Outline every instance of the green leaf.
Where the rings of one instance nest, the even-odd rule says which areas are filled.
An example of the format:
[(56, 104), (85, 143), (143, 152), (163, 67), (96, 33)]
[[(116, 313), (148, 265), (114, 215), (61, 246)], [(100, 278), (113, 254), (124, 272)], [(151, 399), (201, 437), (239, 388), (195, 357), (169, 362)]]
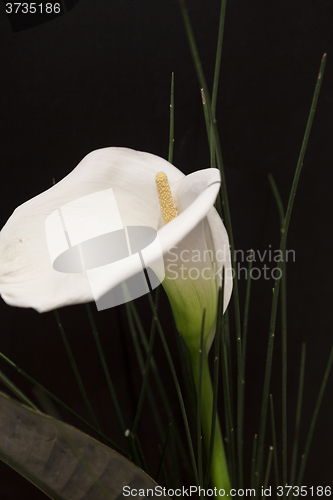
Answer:
[(80, 431), (62, 422), (31, 409), (13, 400), (4, 394), (0, 392), (0, 459), (18, 472), (40, 489), (53, 500), (90, 500), (115, 499), (122, 496), (124, 486), (137, 489), (154, 489), (157, 485), (150, 477), (128, 460), (114, 451)]

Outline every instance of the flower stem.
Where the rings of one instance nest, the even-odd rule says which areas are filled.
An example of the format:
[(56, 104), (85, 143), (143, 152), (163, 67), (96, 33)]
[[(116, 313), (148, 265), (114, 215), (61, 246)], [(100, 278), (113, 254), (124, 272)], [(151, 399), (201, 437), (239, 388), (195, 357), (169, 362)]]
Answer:
[[(201, 390), (201, 419), (205, 444), (207, 451), (209, 450), (210, 442), (212, 420), (213, 400), (213, 392), (208, 362), (208, 357), (205, 351), (202, 355)], [(230, 494), (230, 482), (220, 425), (217, 417), (215, 429), (214, 447), (213, 452), (211, 470), (211, 478), (212, 486), (217, 488), (217, 491), (221, 489), (225, 490), (225, 494)], [(200, 371), (200, 352), (190, 352), (193, 374), (197, 390), (199, 381)]]

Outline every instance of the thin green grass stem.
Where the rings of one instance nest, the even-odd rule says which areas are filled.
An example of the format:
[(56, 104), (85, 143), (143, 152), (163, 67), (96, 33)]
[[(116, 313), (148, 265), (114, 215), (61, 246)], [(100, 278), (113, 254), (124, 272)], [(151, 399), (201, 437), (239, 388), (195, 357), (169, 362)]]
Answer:
[[(181, 11), (183, 16), (188, 39), (197, 74), (205, 101), (203, 110), (207, 110), (209, 118), (210, 139), (211, 163), (215, 162), (215, 154), (217, 159), (217, 163), (221, 174), (221, 179), (222, 203), (225, 216), (225, 220), (230, 242), (232, 267), (236, 271), (234, 255), (234, 244), (230, 212), (222, 157), (217, 128), (215, 114), (220, 62), (222, 47), (223, 32), (225, 15), (225, 2), (222, 2), (221, 10), (219, 36), (214, 79), (214, 98), (213, 105), (211, 105), (210, 98), (201, 63), (189, 17), (183, 0), (180, 0)], [(238, 389), (237, 394), (238, 403), (237, 418), (237, 444), (239, 465), (238, 470), (238, 480), (241, 485), (243, 480), (242, 475), (242, 423), (243, 419), (242, 408), (243, 363), (242, 356), (241, 326), (237, 274), (235, 273), (233, 293), (235, 312), (235, 318), (237, 342), (237, 350), (238, 380), (237, 385)], [(207, 121), (206, 117), (206, 126), (208, 130)], [(213, 147), (216, 149), (213, 154)]]
[(276, 432), (275, 419), (274, 408), (273, 397), (271, 393), (270, 398), (271, 422), (273, 446), (274, 464), (275, 486), (277, 487), (280, 486), (279, 475), (278, 455), (277, 454), (277, 443)]
[(170, 435), (170, 431), (172, 426), (171, 422), (168, 427), (168, 428), (164, 444), (160, 459), (160, 460), (157, 472), (155, 477), (155, 481), (158, 482), (158, 479), (161, 471), (164, 464), (164, 461), (168, 445)]
[[(163, 384), (161, 377), (159, 373), (158, 367), (152, 353), (150, 366), (163, 403), (165, 409), (169, 418), (173, 419), (172, 410), (165, 390)], [(139, 315), (135, 306), (134, 302), (130, 302), (130, 307), (140, 338), (145, 350), (145, 351), (148, 356), (149, 343)], [(158, 288), (156, 293), (160, 295), (160, 288)], [(164, 430), (163, 433), (164, 436)]]
[[(174, 424), (172, 423), (169, 425), (172, 425), (170, 438), (169, 439), (169, 443), (171, 440), (170, 449), (171, 453), (170, 454), (170, 463), (171, 465), (170, 469), (172, 480), (174, 487), (181, 487), (180, 481), (179, 468), (177, 453), (180, 437), (175, 431)], [(188, 459), (188, 454), (186, 454), (180, 458), (185, 467), (189, 478), (191, 481), (193, 477), (193, 472), (190, 466)], [(165, 469), (165, 467), (162, 468)]]
[(181, 10), (188, 39), (189, 44), (200, 85), (204, 92), (210, 123), (212, 127), (211, 141), (214, 138), (216, 153), (217, 164), (221, 174), (221, 181), (222, 203), (225, 217), (225, 221), (230, 243), (232, 268), (233, 267), (235, 274), (233, 289), (233, 299), (235, 310), (235, 321), (237, 338), (241, 338), (241, 325), (239, 299), (237, 275), (235, 266), (234, 249), (235, 249), (233, 235), (228, 197), (227, 192), (225, 175), (219, 138), (215, 116), (213, 115), (210, 97), (203, 71), (199, 55), (190, 21), (185, 4), (184, 0), (179, 0)]
[[(201, 91), (201, 95), (203, 107), (205, 121), (208, 140), (210, 155), (210, 168), (216, 168), (215, 144), (214, 140), (214, 136), (208, 110), (204, 90), (202, 87)], [(217, 199), (215, 205), (216, 209), (217, 209), (220, 216), (222, 217), (221, 210), (221, 204), (219, 199)], [(220, 192), (218, 196), (220, 196)]]
[[(212, 128), (210, 124), (208, 111), (204, 91), (205, 90), (201, 89), (201, 95), (203, 107), (205, 121), (208, 140), (210, 155), (210, 168), (216, 168), (215, 146), (214, 139), (212, 132)], [(214, 205), (221, 218), (222, 216), (222, 210), (221, 197), (219, 192), (216, 201)]]
[(245, 301), (242, 334), (242, 345), (243, 351), (242, 355), (243, 359), (243, 374), (245, 374), (246, 347), (247, 343), (248, 324), (249, 312), (250, 299), (251, 291), (251, 284), (252, 282), (251, 275), (253, 264), (253, 250), (251, 249), (250, 253), (248, 269), (247, 281)]
[(180, 405), (182, 415), (184, 423), (186, 435), (188, 443), (192, 467), (195, 478), (196, 483), (199, 487), (199, 481), (198, 472), (196, 464), (192, 440), (191, 436), (183, 398), (177, 376), (175, 368), (173, 363), (171, 354), (168, 347), (162, 327), (158, 318), (158, 315), (150, 292), (148, 295), (149, 302), (155, 319), (162, 344), (167, 358), (175, 386)]
[(91, 430), (95, 432), (100, 438), (108, 442), (113, 448), (121, 453), (128, 458), (127, 452), (120, 447), (88, 422), (73, 410), (56, 396), (39, 383), (20, 368), (8, 358), (0, 352), (0, 358), (4, 360), (27, 380), (37, 387), (43, 391), (52, 399), (58, 404), (68, 411)]
[(269, 392), (270, 379), (272, 363), (274, 342), (274, 334), (271, 334), (269, 340), (266, 361), (265, 375), (264, 380), (264, 384), (261, 415), (260, 421), (258, 441), (258, 451), (256, 472), (257, 474), (256, 478), (257, 480), (257, 494), (259, 494), (259, 488), (261, 479), (261, 475), (263, 459), (264, 438), (266, 429), (267, 411)]
[(144, 471), (148, 474), (149, 474), (148, 468), (147, 465), (142, 448), (140, 441), (137, 435), (135, 435), (134, 438), (134, 442), (138, 451), (139, 456), (142, 467)]
[[(282, 273), (281, 282), (281, 329), (282, 351), (282, 477), (283, 486), (287, 484), (287, 296), (286, 273), (286, 240), (284, 246), (282, 249), (282, 262), (281, 269)], [(279, 191), (272, 174), (271, 173), (268, 177), (273, 194), (278, 210), (280, 221), (280, 229), (282, 235), (285, 231), (285, 214), (282, 200)], [(283, 499), (286, 495), (284, 489), (283, 491)]]
[(197, 384), (197, 439), (198, 461), (198, 468), (199, 482), (200, 486), (203, 486), (203, 475), (202, 452), (202, 444), (201, 421), (201, 413), (202, 391), (202, 382), (203, 360), (203, 352), (204, 348), (203, 344), (204, 332), (204, 328), (206, 309), (204, 309), (203, 314), (201, 330), (200, 342), (199, 363), (199, 370)]
[[(288, 453), (287, 446), (287, 302), (286, 263), (286, 245), (284, 245), (282, 249), (282, 258), (283, 260), (281, 266), (282, 271), (281, 284), (281, 329), (282, 351), (282, 479), (283, 485), (287, 485), (287, 457)], [(287, 497), (284, 489), (283, 494), (283, 498)]]
[(277, 185), (274, 178), (272, 174), (268, 174), (268, 178), (277, 207), (279, 215), (280, 223), (280, 229), (281, 233), (284, 233), (285, 213), (285, 212), (281, 196), (280, 195)]
[[(159, 372), (158, 367), (152, 354), (150, 366), (157, 388), (161, 397), (161, 400), (167, 415), (173, 426), (173, 429), (177, 439), (178, 448), (187, 466), (186, 458), (187, 453), (182, 442), (178, 427), (174, 419), (172, 409)], [(138, 331), (140, 336), (140, 339), (144, 347), (146, 354), (148, 354), (149, 345), (146, 334), (144, 329), (139, 315), (135, 306), (134, 302), (129, 303), (132, 314)], [(158, 429), (161, 441), (164, 442), (165, 438), (164, 430), (161, 423), (161, 427), (158, 426)], [(159, 296), (161, 288), (159, 287), (156, 291), (156, 295)]]
[[(203, 87), (201, 90), (201, 96), (203, 107), (205, 121), (207, 134), (210, 153), (210, 164), (211, 168), (216, 168), (215, 150), (215, 146), (214, 139), (212, 132), (212, 128), (210, 122), (205, 95)], [(221, 217), (221, 212), (220, 203), (216, 202), (215, 205)]]
[(233, 397), (233, 386), (232, 382), (233, 378), (232, 363), (231, 346), (230, 339), (230, 332), (229, 311), (228, 307), (224, 314), (223, 318), (225, 323), (224, 330), (224, 339), (226, 347), (227, 364), (229, 381), (229, 385), (230, 403), (231, 406), (232, 422), (234, 418)]
[(229, 330), (228, 325), (228, 311), (225, 312), (224, 319), (224, 326), (221, 333), (221, 348), (222, 370), (223, 391), (226, 427), (226, 434), (230, 460), (231, 465), (230, 469), (231, 477), (231, 483), (233, 487), (236, 485), (236, 454), (235, 441), (234, 424), (232, 406), (232, 393), (231, 395), (232, 380), (230, 362), (230, 353), (228, 339)]
[(215, 116), (216, 114), (216, 107), (218, 90), (220, 71), (221, 60), (222, 52), (223, 38), (225, 21), (226, 13), (226, 0), (222, 0), (221, 5), (219, 24), (219, 28), (217, 46), (215, 64), (213, 85), (212, 98), (212, 115)]
[(311, 105), (310, 111), (300, 152), (297, 165), (292, 187), (288, 203), (285, 220), (285, 230), (282, 236), (283, 243), (285, 243), (290, 222), (292, 210), (294, 202), (299, 179), (303, 165), (304, 158), (310, 134), (315, 113), (320, 91), (324, 73), (327, 57), (325, 53), (322, 58), (320, 66), (314, 93)]
[(257, 443), (258, 439), (257, 438), (257, 434), (254, 435), (252, 450), (251, 470), (250, 481), (250, 486), (253, 490), (255, 488), (256, 484), (256, 461)]
[(317, 400), (313, 416), (311, 422), (306, 443), (304, 452), (301, 458), (301, 463), (299, 472), (297, 480), (297, 485), (300, 486), (302, 482), (305, 469), (309, 453), (314, 431), (319, 411), (325, 390), (328, 379), (333, 362), (333, 347), (332, 347), (323, 379)]
[(85, 389), (83, 382), (73, 355), (62, 324), (60, 318), (58, 311), (54, 310), (55, 317), (57, 322), (60, 333), (71, 365), (73, 371), (83, 399), (85, 403), (85, 405), (95, 427), (101, 432), (101, 429), (98, 423)]
[[(166, 473), (164, 465), (162, 468), (163, 474), (163, 480), (165, 485), (168, 490), (169, 488), (169, 483)], [(178, 477), (177, 475), (176, 477)]]
[[(271, 467), (273, 456), (273, 446), (270, 446), (269, 451), (267, 464), (265, 477), (264, 484), (264, 489), (266, 489), (268, 487), (270, 475)], [(265, 498), (266, 498), (265, 494), (264, 497)]]
[[(258, 481), (260, 481), (262, 471), (263, 455), (265, 436), (267, 409), (271, 369), (273, 349), (273, 342), (276, 320), (280, 282), (280, 279), (276, 279), (273, 291), (273, 295), (270, 324), (269, 333), (269, 341), (267, 359), (264, 383), (264, 387), (262, 404), (260, 422), (259, 438), (258, 443), (258, 458), (257, 463)], [(286, 247), (286, 243), (289, 226), (291, 218), (292, 210), (306, 150), (312, 125), (320, 90), (326, 62), (326, 54), (324, 54), (321, 62), (308, 119), (303, 139), (296, 169), (290, 194), (285, 218), (284, 231), (281, 237), (280, 247), (281, 253)], [(281, 260), (277, 267), (281, 270)]]
[[(211, 114), (215, 118), (216, 110), (216, 106), (218, 89), (220, 70), (222, 50), (223, 37), (225, 20), (226, 0), (222, 0), (220, 14), (219, 28), (217, 46), (215, 64), (212, 98)], [(210, 160), (212, 168), (216, 168), (215, 147), (214, 135), (210, 119), (206, 101), (204, 88), (202, 88), (201, 92), (203, 107), (208, 139), (210, 152)], [(216, 203), (216, 208), (221, 216), (220, 203)]]
[(141, 466), (141, 463), (139, 455), (135, 441), (135, 437), (134, 437), (129, 429), (126, 429), (125, 433), (124, 434), (127, 440), (130, 452), (131, 459), (136, 465)]
[(171, 82), (170, 103), (170, 124), (169, 141), (169, 145), (168, 160), (171, 164), (173, 160), (174, 137), (174, 73), (172, 73)]
[[(140, 394), (139, 400), (135, 417), (132, 429), (132, 435), (136, 435), (137, 430), (141, 414), (146, 393), (148, 384), (148, 380), (150, 368), (153, 349), (154, 344), (156, 327), (156, 323), (154, 319), (153, 319), (151, 327), (150, 338), (145, 369), (144, 372), (144, 376)], [(158, 299), (158, 295), (156, 295), (155, 303), (155, 307), (157, 307)]]
[[(132, 314), (131, 303), (126, 303), (126, 309), (130, 332), (136, 355), (138, 363), (142, 375), (144, 378), (145, 364), (139, 343), (137, 332), (134, 325)], [(150, 385), (148, 380), (146, 389), (147, 395), (157, 428), (157, 429), (163, 442), (164, 440), (164, 431), (161, 419), (157, 407), (154, 396), (151, 390)]]
[(244, 414), (244, 374), (243, 370), (242, 347), (241, 339), (239, 336), (237, 339), (237, 407), (237, 446), (238, 464), (237, 468), (238, 472), (238, 488), (242, 488), (243, 482), (243, 436)]
[(207, 456), (206, 472), (204, 482), (204, 489), (208, 488), (211, 475), (211, 467), (213, 455), (215, 436), (215, 432), (217, 417), (218, 388), (219, 376), (219, 368), (220, 352), (221, 338), (223, 326), (223, 309), (224, 287), (224, 268), (223, 266), (222, 281), (222, 289), (219, 290), (218, 298), (217, 321), (216, 332), (214, 342), (214, 368), (213, 391), (213, 406), (211, 428), (211, 433), (209, 449)]
[(297, 401), (297, 405), (293, 446), (291, 465), (290, 484), (292, 486), (296, 485), (295, 484), (296, 472), (297, 462), (297, 458), (299, 441), (300, 425), (301, 421), (302, 405), (304, 385), (305, 368), (306, 352), (306, 345), (304, 342), (302, 345), (300, 369), (299, 384)]
[(38, 407), (16, 386), (1, 370), (0, 372), (0, 382), (1, 382), (18, 398), (25, 404), (29, 406), (31, 408), (37, 411), (40, 411)]
[(124, 420), (118, 400), (111, 378), (107, 363), (101, 343), (99, 335), (94, 319), (91, 309), (90, 304), (85, 304), (89, 320), (91, 326), (97, 349), (102, 366), (107, 383), (110, 394), (116, 411), (119, 422), (124, 433), (127, 427)]
[(233, 299), (235, 311), (235, 320), (237, 344), (237, 403), (237, 440), (238, 460), (240, 463), (238, 469), (238, 480), (242, 484), (242, 423), (243, 419), (242, 410), (242, 395), (243, 371), (241, 329), (241, 324), (239, 298), (237, 275), (236, 270), (233, 233), (231, 219), (223, 162), (216, 121), (212, 108), (209, 94), (200, 59), (189, 17), (183, 0), (180, 0), (180, 6), (184, 21), (188, 39), (198, 78), (204, 93), (211, 129), (211, 138), (210, 145), (214, 142), (217, 164), (221, 174), (221, 181), (222, 203), (225, 217), (225, 221), (230, 243), (231, 255), (231, 261), (234, 272), (233, 295)]
[(251, 250), (248, 268), (247, 282), (246, 291), (244, 312), (242, 334), (242, 382), (239, 387), (239, 398), (238, 403), (239, 407), (238, 414), (239, 418), (238, 427), (238, 475), (239, 488), (241, 488), (243, 484), (243, 444), (244, 422), (244, 409), (245, 387), (246, 349), (247, 341), (248, 325), (249, 309), (251, 289), (251, 281), (252, 283), (251, 275), (253, 263), (253, 251)]
[[(162, 403), (168, 417), (171, 421), (176, 430), (176, 424), (175, 424), (171, 406), (169, 402), (167, 394), (164, 388), (162, 380), (155, 360), (153, 354), (151, 356), (150, 367), (161, 398)], [(129, 303), (130, 309), (138, 331), (142, 343), (145, 351), (148, 356), (149, 349), (149, 343), (139, 315), (135, 306), (134, 302)], [(159, 418), (158, 430), (163, 443), (165, 439), (165, 433), (161, 422)], [(157, 301), (160, 294), (160, 286), (156, 292), (156, 299)], [(140, 366), (143, 366), (143, 359), (140, 354)], [(179, 444), (182, 444), (179, 438)], [(136, 343), (137, 346), (137, 340)]]

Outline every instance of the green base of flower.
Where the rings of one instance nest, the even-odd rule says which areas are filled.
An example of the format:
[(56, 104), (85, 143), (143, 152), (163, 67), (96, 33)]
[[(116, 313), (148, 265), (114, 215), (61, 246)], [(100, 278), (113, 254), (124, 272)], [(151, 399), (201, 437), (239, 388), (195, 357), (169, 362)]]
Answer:
[[(218, 416), (215, 427), (214, 446), (212, 458), (211, 473), (211, 483), (213, 488), (217, 487), (217, 492), (222, 489), (226, 495), (230, 493), (230, 483), (228, 470), (221, 431)], [(210, 446), (211, 432), (213, 404), (213, 392), (208, 362), (208, 357), (206, 353), (202, 354), (202, 374), (201, 397), (201, 417), (204, 440), (207, 452), (207, 454)], [(200, 370), (200, 352), (190, 353), (192, 367), (196, 388), (198, 389)]]

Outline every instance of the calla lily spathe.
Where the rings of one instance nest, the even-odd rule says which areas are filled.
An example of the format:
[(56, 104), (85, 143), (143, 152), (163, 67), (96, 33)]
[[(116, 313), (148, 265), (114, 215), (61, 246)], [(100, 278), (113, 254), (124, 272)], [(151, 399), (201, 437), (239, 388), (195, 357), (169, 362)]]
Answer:
[[(217, 289), (222, 284), (219, 270), (223, 264), (226, 269), (230, 269), (230, 258), (228, 238), (223, 223), (213, 207), (220, 185), (219, 171), (215, 169), (202, 170), (186, 176), (167, 161), (151, 154), (123, 148), (104, 148), (88, 154), (71, 173), (51, 188), (18, 207), (0, 232), (0, 292), (3, 299), (10, 305), (22, 307), (31, 307), (42, 313), (65, 305), (82, 303), (94, 300), (86, 273), (60, 273), (53, 268), (48, 249), (45, 232), (45, 222), (48, 216), (60, 207), (78, 199), (106, 189), (112, 188), (124, 226), (147, 226), (156, 229), (164, 258), (166, 274), (163, 284), (171, 302), (179, 331), (184, 330), (185, 322), (188, 330), (192, 330), (193, 317), (202, 313), (202, 308), (206, 306), (207, 328), (212, 331), (215, 322)], [(155, 183), (155, 175), (162, 170), (167, 175), (179, 215), (167, 225), (163, 225)], [(111, 289), (128, 277), (118, 273), (114, 279), (110, 278), (104, 285), (103, 292)], [(232, 287), (230, 273), (226, 272), (224, 307), (229, 303)], [(181, 267), (190, 255), (196, 255), (195, 267), (197, 271), (190, 271), (190, 265), (184, 266), (181, 274)], [(222, 251), (223, 258), (215, 262), (215, 257), (218, 250)], [(199, 255), (206, 258), (200, 260)]]

